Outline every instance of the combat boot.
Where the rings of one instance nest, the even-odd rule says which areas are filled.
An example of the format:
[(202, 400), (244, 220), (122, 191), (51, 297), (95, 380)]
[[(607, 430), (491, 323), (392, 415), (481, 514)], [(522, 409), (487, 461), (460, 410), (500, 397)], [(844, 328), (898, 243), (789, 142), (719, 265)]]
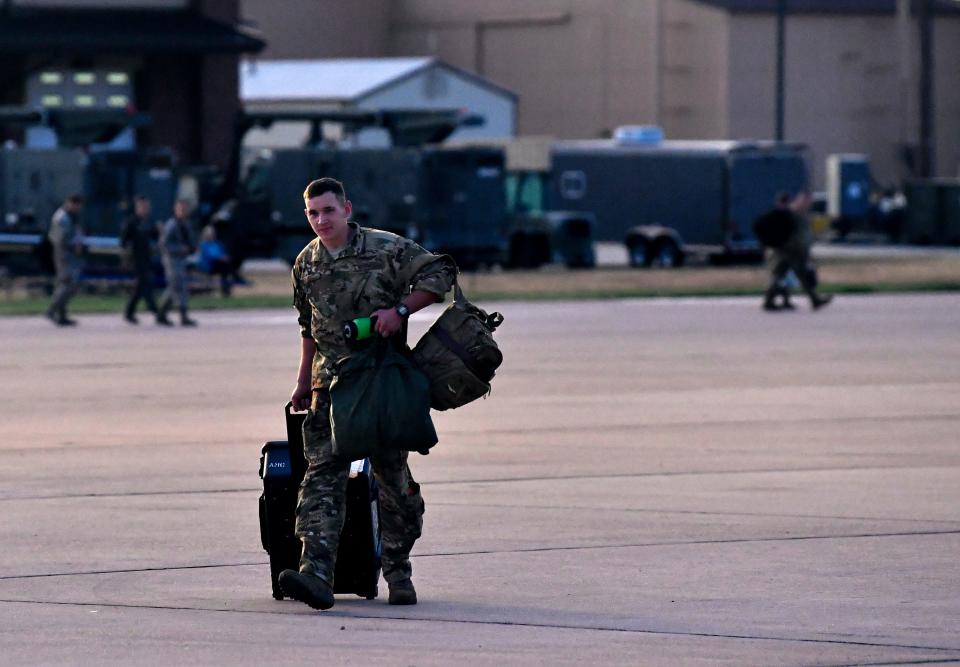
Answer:
[(189, 327), (193, 326), (197, 326), (197, 322), (189, 317), (186, 308), (182, 308), (181, 311), (181, 326), (185, 326)]
[(776, 302), (779, 291), (775, 284), (769, 287), (765, 292), (762, 306), (762, 310), (772, 312), (779, 311), (780, 309)]
[(74, 326), (78, 323), (67, 316), (65, 307), (50, 312), (52, 315), (51, 320), (58, 326)]
[(289, 597), (304, 603), (314, 609), (323, 610), (331, 608), (335, 601), (332, 587), (324, 580), (309, 574), (288, 569), (281, 572), (278, 578), (278, 583), (285, 594)]
[(391, 605), (413, 605), (417, 604), (417, 597), (415, 589), (410, 578), (395, 582), (388, 582), (388, 587), (389, 591), (388, 602)]
[(818, 295), (812, 295), (811, 298), (811, 305), (814, 310), (818, 310), (824, 307), (830, 303), (833, 299), (833, 295), (826, 295), (822, 296)]
[(172, 326), (173, 324), (167, 316), (171, 305), (169, 301), (164, 301), (160, 306), (156, 316), (156, 321), (158, 325), (167, 326)]

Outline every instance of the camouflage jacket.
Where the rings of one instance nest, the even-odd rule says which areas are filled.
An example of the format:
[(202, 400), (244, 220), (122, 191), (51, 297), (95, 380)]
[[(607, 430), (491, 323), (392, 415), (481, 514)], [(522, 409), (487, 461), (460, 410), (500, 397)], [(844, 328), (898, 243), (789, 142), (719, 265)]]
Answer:
[(297, 257), (292, 270), (294, 305), (299, 314), (298, 320), (302, 337), (312, 337), (318, 347), (312, 366), (312, 385), (314, 389), (328, 387), (334, 375), (336, 362), (349, 352), (343, 334), (344, 323), (350, 320), (368, 316), (380, 309), (393, 307), (413, 290), (423, 290), (443, 297), (452, 286), (457, 267), (448, 257), (431, 254), (412, 241), (388, 232), (360, 227), (351, 221), (352, 238), (335, 259), (315, 237)]

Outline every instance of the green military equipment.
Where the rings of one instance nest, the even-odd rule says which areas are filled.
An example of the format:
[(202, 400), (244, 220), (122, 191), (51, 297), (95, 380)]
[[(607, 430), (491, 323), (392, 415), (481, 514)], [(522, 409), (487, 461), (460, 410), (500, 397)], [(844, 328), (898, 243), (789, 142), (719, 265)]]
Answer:
[(502, 354), (493, 338), (493, 333), (503, 321), (503, 317), (499, 312), (488, 313), (469, 302), (456, 282), (454, 287), (455, 300), (423, 336), (413, 350), (413, 358), (429, 379), (430, 387), (431, 407), (438, 410), (455, 409), (491, 392), (490, 382), (503, 359)]
[(340, 459), (350, 461), (372, 456), (385, 450), (397, 449), (425, 454), (439, 441), (430, 416), (430, 382), (393, 340), (378, 338), (370, 345), (347, 356), (338, 363), (337, 373), (330, 386), (330, 418), (333, 452)]
[(906, 195), (908, 203), (905, 225), (902, 231), (902, 239), (908, 243), (927, 245), (935, 245), (960, 244), (960, 178), (934, 178), (909, 181), (906, 185)]
[[(459, 110), (420, 110), (272, 112), (245, 113), (238, 119), (235, 149), (216, 204), (220, 208), (214, 218), (227, 236), (241, 240), (240, 256), (276, 256), (291, 262), (313, 235), (304, 221), (302, 194), (304, 185), (323, 174), (344, 182), (354, 206), (352, 219), (365, 227), (385, 230), (410, 238), (431, 252), (452, 254), (462, 266), (490, 265), (501, 261), (505, 246), (503, 150), (488, 147), (446, 146), (439, 144), (459, 127), (478, 124), (482, 119)], [(312, 128), (306, 146), (253, 152), (244, 161), (243, 138), (251, 128), (265, 129), (278, 122), (308, 122)], [(378, 128), (390, 136), (389, 146), (350, 146), (350, 142), (323, 134), (326, 125), (339, 126), (346, 137), (365, 128)]]

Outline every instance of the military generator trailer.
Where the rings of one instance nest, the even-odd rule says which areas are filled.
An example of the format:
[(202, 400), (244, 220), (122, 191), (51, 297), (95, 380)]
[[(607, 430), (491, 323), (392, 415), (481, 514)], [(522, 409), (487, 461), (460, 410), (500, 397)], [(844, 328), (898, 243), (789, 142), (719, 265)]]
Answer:
[(501, 263), (507, 269), (532, 269), (551, 263), (564, 265), (570, 268), (592, 268), (596, 262), (593, 244), (593, 217), (590, 213), (548, 210), (546, 203), (546, 192), (550, 171), (550, 148), (554, 139), (544, 136), (517, 137), (459, 140), (445, 144), (449, 148), (480, 148), (495, 149), (503, 153), (506, 218), (505, 228), (506, 248)]
[[(226, 203), (214, 220), (232, 236), (243, 236), (248, 248), (247, 255), (277, 256), (291, 263), (313, 236), (304, 216), (302, 194), (307, 183), (323, 175), (341, 179), (354, 206), (353, 219), (361, 224), (405, 235), (433, 252), (451, 254), (463, 269), (500, 263), (507, 247), (503, 150), (472, 147), (446, 147), (438, 144), (459, 126), (478, 123), (476, 118), (457, 111), (391, 111), (373, 112), (290, 112), (247, 114), (240, 126), (237, 143), (240, 147), (243, 134), (252, 127), (267, 127), (275, 121), (308, 121), (314, 126), (309, 147), (253, 151), (244, 175), (240, 178), (239, 159), (235, 159), (235, 199)], [(390, 132), (391, 147), (357, 147), (323, 140), (323, 128), (337, 122), (351, 131), (378, 126)]]
[(168, 150), (117, 150), (95, 145), (109, 140), (128, 127), (142, 127), (150, 123), (149, 115), (115, 110), (51, 110), (43, 112), (16, 108), (0, 108), (0, 124), (8, 126), (44, 125), (56, 130), (60, 147), (50, 148), (6, 147), (0, 150), (0, 261), (11, 276), (53, 273), (51, 251), (46, 235), (52, 215), (69, 195), (80, 192), (86, 200), (79, 218), (88, 240), (86, 274), (99, 277), (125, 276), (127, 272), (121, 266), (121, 252), (117, 238), (123, 219), (130, 213), (127, 207), (136, 192), (149, 197), (158, 219), (166, 216), (172, 207), (179, 185), (179, 175), (172, 152)]
[[(450, 254), (463, 269), (500, 262), (506, 248), (502, 154), (494, 150), (427, 148), (285, 149), (266, 151), (251, 164), (241, 185), (239, 197), (229, 214), (237, 228), (261, 230), (248, 236), (250, 241), (256, 241), (261, 253), (268, 253), (291, 263), (313, 236), (304, 216), (302, 193), (307, 183), (320, 176), (330, 176), (342, 181), (353, 206), (352, 219), (365, 226), (382, 229), (409, 237), (433, 252)], [(269, 226), (256, 223), (269, 219)]]
[(610, 140), (566, 141), (554, 144), (551, 156), (552, 172), (547, 196), (550, 208), (594, 213), (596, 220), (595, 236), (599, 240), (625, 242), (631, 267), (679, 267), (690, 254), (704, 255), (717, 262), (760, 261), (764, 250), (752, 233), (752, 221), (771, 208), (778, 192), (796, 193), (807, 189), (808, 175), (802, 145), (766, 142), (708, 141), (665, 141), (649, 145), (623, 145)]

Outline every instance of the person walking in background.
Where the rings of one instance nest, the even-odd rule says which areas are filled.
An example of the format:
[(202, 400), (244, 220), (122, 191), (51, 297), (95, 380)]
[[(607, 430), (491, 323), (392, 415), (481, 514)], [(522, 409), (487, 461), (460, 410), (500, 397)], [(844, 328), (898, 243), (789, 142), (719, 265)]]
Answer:
[(74, 194), (67, 198), (61, 207), (57, 209), (52, 217), (48, 237), (53, 249), (56, 285), (46, 316), (58, 326), (71, 326), (77, 323), (67, 316), (68, 304), (78, 289), (83, 268), (83, 248), (84, 236), (79, 217), (83, 204), (82, 195)]
[(134, 213), (126, 219), (121, 230), (120, 240), (132, 269), (134, 276), (134, 286), (124, 311), (124, 318), (128, 323), (137, 324), (136, 310), (139, 302), (142, 298), (150, 312), (158, 313), (153, 293), (153, 273), (152, 268), (153, 250), (159, 238), (156, 223), (150, 218), (151, 206), (149, 199), (142, 195), (135, 195), (134, 200)]
[(809, 298), (813, 309), (818, 310), (831, 302), (832, 296), (817, 293), (816, 273), (811, 261), (811, 248), (813, 240), (808, 215), (811, 199), (809, 193), (799, 193), (787, 206), (780, 196), (775, 211), (777, 221), (789, 226), (789, 231), (784, 234), (785, 239), (782, 243), (770, 244), (772, 249), (771, 262), (771, 280), (764, 299), (763, 309), (773, 311), (782, 309), (774, 302), (778, 295), (782, 295), (784, 282), (788, 273), (792, 270)]
[(174, 205), (174, 215), (162, 225), (159, 237), (159, 244), (167, 285), (166, 289), (162, 297), (157, 317), (157, 323), (166, 326), (173, 325), (168, 316), (169, 311), (175, 302), (179, 308), (182, 326), (196, 326), (196, 322), (188, 316), (188, 278), (187, 257), (195, 250), (195, 241), (190, 225), (190, 217), (191, 207), (188, 201), (179, 198)]

